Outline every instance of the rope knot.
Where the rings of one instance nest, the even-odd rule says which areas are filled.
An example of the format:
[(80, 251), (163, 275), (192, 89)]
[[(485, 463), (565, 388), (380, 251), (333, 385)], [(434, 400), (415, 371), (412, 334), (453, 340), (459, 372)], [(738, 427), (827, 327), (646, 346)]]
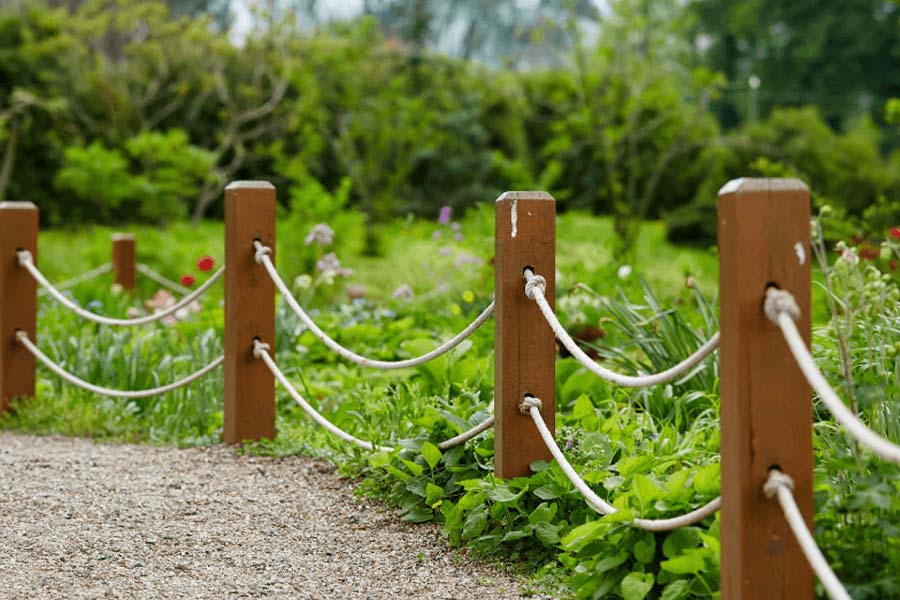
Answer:
[(764, 485), (763, 490), (767, 498), (771, 499), (776, 495), (779, 488), (786, 488), (790, 491), (794, 491), (794, 482), (791, 477), (776, 469), (772, 469), (769, 473), (768, 479)]
[(269, 344), (264, 343), (257, 339), (254, 339), (253, 350), (253, 355), (255, 359), (261, 359), (263, 355), (268, 354), (271, 348)]
[(16, 330), (15, 335), (15, 339), (17, 343), (21, 344), (24, 340), (28, 340), (28, 333), (24, 330), (18, 329), (20, 330)]
[(787, 314), (792, 320), (796, 321), (800, 319), (801, 311), (794, 298), (790, 292), (773, 287), (769, 287), (766, 292), (766, 298), (764, 304), (764, 311), (767, 318), (773, 322), (777, 322), (778, 316), (782, 313)]
[(539, 290), (540, 294), (544, 296), (546, 289), (546, 281), (544, 277), (533, 273), (527, 280), (525, 286), (525, 296), (530, 299), (535, 299), (534, 291)]
[(29, 264), (33, 263), (33, 257), (30, 251), (26, 250), (21, 250), (17, 252), (18, 261), (20, 266), (24, 266), (25, 264)]
[(539, 398), (531, 396), (526, 396), (523, 401), (519, 406), (520, 410), (523, 414), (529, 414), (531, 408), (537, 408), (539, 411), (542, 410), (542, 402)]
[(254, 254), (255, 261), (259, 264), (263, 264), (263, 257), (267, 256), (271, 256), (272, 251), (270, 247), (264, 245), (258, 241), (254, 241), (255, 255)]

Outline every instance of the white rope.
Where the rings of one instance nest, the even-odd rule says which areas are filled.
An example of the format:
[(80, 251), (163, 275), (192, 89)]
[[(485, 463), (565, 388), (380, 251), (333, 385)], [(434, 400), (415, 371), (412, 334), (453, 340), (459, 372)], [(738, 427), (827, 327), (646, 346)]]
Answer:
[[(62, 291), (73, 287), (77, 285), (94, 279), (113, 270), (112, 263), (105, 263), (95, 268), (80, 275), (56, 284), (53, 286), (58, 290)], [(44, 289), (40, 289), (38, 293), (42, 295), (48, 292)]]
[(764, 308), (767, 317), (779, 326), (791, 352), (810, 385), (817, 393), (826, 407), (840, 424), (860, 443), (885, 460), (900, 464), (900, 447), (879, 435), (866, 426), (841, 400), (818, 368), (801, 335), (795, 324), (794, 319), (799, 317), (799, 309), (790, 293), (776, 288), (768, 288)]
[[(522, 412), (530, 415), (536, 426), (546, 446), (556, 460), (566, 476), (573, 485), (582, 495), (592, 508), (603, 515), (613, 514), (618, 510), (598, 496), (575, 471), (563, 454), (549, 429), (544, 422), (540, 412), (542, 404), (538, 398), (532, 397), (526, 397), (520, 407)], [(713, 514), (720, 509), (721, 495), (702, 507), (676, 517), (661, 519), (635, 519), (630, 523), (636, 527), (651, 531), (667, 531), (693, 524)]]
[(600, 366), (585, 353), (565, 330), (545, 298), (546, 284), (544, 278), (533, 273), (529, 268), (523, 272), (526, 280), (525, 295), (535, 301), (544, 317), (556, 336), (573, 357), (595, 374), (608, 381), (624, 387), (647, 387), (669, 382), (685, 374), (712, 353), (719, 345), (720, 335), (718, 331), (696, 351), (680, 363), (664, 371), (652, 375), (631, 376), (618, 373)]
[(136, 266), (136, 270), (153, 281), (173, 291), (182, 295), (190, 294), (192, 290), (185, 287), (165, 277), (145, 264), (139, 263)]
[(39, 284), (45, 288), (51, 296), (67, 308), (83, 318), (101, 324), (119, 326), (134, 326), (157, 321), (180, 310), (204, 294), (224, 273), (224, 265), (197, 289), (172, 306), (149, 315), (132, 319), (109, 318), (83, 309), (64, 295), (52, 285), (34, 264), (30, 252), (26, 251), (18, 251), (19, 264), (25, 268)]
[(441, 450), (445, 450), (461, 444), (475, 437), (488, 429), (494, 425), (494, 416), (490, 416), (482, 422), (474, 427), (452, 438), (446, 440), (438, 444), (437, 447)]
[(262, 360), (271, 372), (297, 403), (313, 420), (333, 434), (343, 440), (357, 445), (367, 450), (390, 451), (394, 448), (382, 446), (375, 446), (370, 442), (359, 439), (337, 427), (312, 407), (293, 386), (283, 373), (269, 354), (270, 346), (258, 340), (254, 340), (253, 356), (257, 359)]
[(828, 594), (832, 600), (852, 600), (850, 596), (830, 567), (807, 527), (793, 496), (793, 479), (778, 470), (771, 470), (763, 491), (769, 499), (776, 497), (781, 507), (786, 520), (807, 560)]
[(221, 365), (224, 360), (224, 356), (219, 357), (196, 372), (182, 379), (156, 388), (141, 390), (116, 390), (95, 385), (81, 379), (65, 370), (46, 355), (29, 339), (27, 333), (21, 330), (16, 333), (16, 340), (24, 346), (36, 358), (62, 379), (78, 387), (100, 395), (119, 398), (141, 398), (163, 394), (187, 385), (200, 378)]
[(423, 364), (440, 356), (451, 350), (471, 335), (491, 316), (494, 306), (493, 301), (462, 331), (433, 350), (420, 356), (408, 359), (395, 361), (387, 361), (368, 358), (360, 355), (342, 346), (320, 329), (299, 304), (276, 270), (270, 258), (271, 250), (258, 241), (254, 243), (256, 261), (264, 266), (266, 270), (285, 300), (291, 308), (316, 337), (334, 352), (351, 361), (362, 366), (387, 370), (407, 368)]

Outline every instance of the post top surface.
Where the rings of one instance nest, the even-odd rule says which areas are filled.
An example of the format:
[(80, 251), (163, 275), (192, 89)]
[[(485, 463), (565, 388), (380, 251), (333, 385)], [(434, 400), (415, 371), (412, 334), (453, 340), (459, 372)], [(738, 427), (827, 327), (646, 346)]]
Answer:
[(499, 196), (496, 201), (497, 203), (509, 200), (534, 200), (555, 202), (555, 200), (548, 192), (542, 191), (507, 191)]
[(0, 210), (37, 210), (37, 207), (34, 203), (25, 201), (21, 202), (9, 201), (0, 202)]
[(274, 187), (270, 182), (261, 180), (257, 181), (245, 180), (241, 180), (237, 181), (234, 181), (227, 185), (225, 189), (227, 190), (238, 189), (275, 189)]
[(737, 178), (726, 183), (718, 192), (719, 195), (754, 192), (781, 191), (810, 191), (805, 183), (799, 179), (795, 178)]
[(135, 238), (134, 234), (126, 233), (114, 233), (110, 236), (112, 241), (123, 241), (121, 240), (133, 241)]

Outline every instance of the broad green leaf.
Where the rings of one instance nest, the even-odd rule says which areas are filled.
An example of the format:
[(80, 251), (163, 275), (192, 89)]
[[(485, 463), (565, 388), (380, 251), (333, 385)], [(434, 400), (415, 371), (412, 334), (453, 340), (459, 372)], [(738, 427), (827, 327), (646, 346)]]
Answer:
[(439, 463), (442, 457), (441, 451), (433, 443), (425, 441), (422, 446), (422, 456), (428, 464), (431, 469), (434, 469)]
[(432, 506), (442, 499), (443, 495), (443, 488), (429, 482), (426, 487), (426, 503), (430, 506)]
[(621, 585), (623, 600), (643, 600), (653, 587), (654, 581), (654, 577), (652, 573), (642, 573), (632, 572), (625, 576)]
[(683, 600), (688, 597), (689, 587), (688, 581), (684, 579), (680, 579), (670, 583), (664, 588), (662, 593), (660, 596), (660, 600)]
[(563, 548), (568, 551), (574, 551), (588, 543), (594, 538), (598, 531), (606, 525), (602, 522), (598, 520), (596, 521), (590, 521), (574, 528), (562, 539)]
[(403, 515), (402, 520), (406, 522), (415, 523), (420, 523), (433, 520), (434, 514), (432, 510), (427, 508), (418, 508)]
[(558, 506), (556, 503), (549, 504), (544, 502), (532, 511), (528, 518), (531, 525), (539, 522), (552, 522), (557, 512)]
[(424, 471), (423, 467), (417, 463), (404, 459), (400, 459), (403, 463), (410, 471), (414, 476), (419, 476), (423, 475)]
[(693, 485), (695, 490), (699, 493), (705, 495), (709, 495), (718, 493), (720, 489), (720, 464), (711, 464), (697, 470), (693, 478)]
[(524, 490), (516, 493), (511, 490), (506, 485), (502, 485), (488, 491), (488, 497), (496, 502), (507, 503), (517, 500), (524, 492)]
[(554, 546), (560, 541), (559, 532), (560, 528), (559, 525), (547, 522), (539, 522), (534, 525), (534, 530), (536, 537), (548, 546)]
[(703, 555), (706, 551), (702, 549), (696, 549), (671, 559), (661, 562), (660, 567), (665, 571), (676, 574), (696, 574), (704, 570), (705, 566), (705, 561)]
[(628, 553), (621, 553), (613, 556), (607, 556), (599, 560), (596, 564), (594, 570), (597, 574), (601, 574), (609, 570), (617, 567), (623, 563), (628, 559)]

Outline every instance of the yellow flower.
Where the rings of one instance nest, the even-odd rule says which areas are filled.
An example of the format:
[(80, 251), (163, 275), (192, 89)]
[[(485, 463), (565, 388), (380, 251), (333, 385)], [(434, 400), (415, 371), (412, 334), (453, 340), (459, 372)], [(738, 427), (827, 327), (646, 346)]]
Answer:
[(475, 298), (474, 294), (471, 290), (467, 290), (463, 293), (462, 297), (463, 301), (467, 303), (471, 303), (473, 302)]
[(459, 305), (458, 304), (454, 304), (451, 306), (451, 310), (452, 314), (457, 316), (461, 314), (461, 309)]

